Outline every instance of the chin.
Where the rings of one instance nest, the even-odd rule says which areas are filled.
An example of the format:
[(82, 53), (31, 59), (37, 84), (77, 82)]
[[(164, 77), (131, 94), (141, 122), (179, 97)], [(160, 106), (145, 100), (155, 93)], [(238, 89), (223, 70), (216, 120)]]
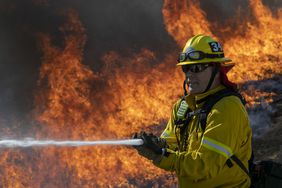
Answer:
[(193, 88), (189, 88), (189, 94), (195, 95), (203, 93), (201, 92), (203, 91), (192, 89)]
[(192, 89), (189, 89), (189, 94), (194, 94), (192, 95), (198, 94), (198, 92)]
[(190, 92), (190, 94), (194, 95), (201, 94), (199, 92)]

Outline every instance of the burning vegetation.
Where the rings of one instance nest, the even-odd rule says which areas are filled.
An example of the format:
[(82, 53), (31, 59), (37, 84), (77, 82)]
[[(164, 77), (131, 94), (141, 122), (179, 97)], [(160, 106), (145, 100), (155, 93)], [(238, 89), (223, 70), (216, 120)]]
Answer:
[[(48, 139), (91, 140), (128, 138), (135, 132), (143, 129), (159, 134), (164, 127), (167, 119), (169, 118), (172, 104), (182, 95), (182, 86), (183, 76), (180, 70), (175, 67), (177, 54), (173, 52), (164, 55), (163, 59), (158, 59), (155, 51), (143, 48), (129, 56), (125, 56), (115, 51), (104, 52), (100, 60), (103, 65), (99, 71), (94, 70), (89, 66), (83, 63), (85, 46), (87, 39), (85, 25), (81, 22), (79, 14), (76, 10), (68, 10), (63, 16), (67, 18), (67, 22), (60, 26), (59, 31), (62, 35), (62, 45), (58, 45), (52, 35), (45, 33), (37, 33), (37, 38), (42, 54), (37, 87), (34, 93), (34, 108), (32, 112), (32, 131), (36, 139)], [(164, 0), (162, 10), (164, 23), (168, 33), (173, 37), (180, 49), (191, 35), (202, 33), (213, 35), (223, 42), (226, 56), (230, 57), (236, 64), (229, 74), (230, 79), (239, 84), (247, 102), (247, 106), (252, 120), (255, 135), (259, 135), (268, 128), (269, 118), (275, 111), (274, 102), (281, 101), (281, 94), (282, 46), (282, 8), (278, 9), (275, 14), (260, 0), (249, 0), (249, 8), (252, 16), (247, 16), (243, 19), (239, 19), (241, 12), (237, 10), (237, 16), (229, 20), (233, 25), (226, 24), (222, 27), (218, 27), (218, 23), (210, 21), (207, 15), (198, 2), (192, 0), (184, 1)], [(177, 183), (174, 175), (158, 169), (141, 157), (132, 149), (128, 147), (104, 147), (58, 148), (2, 149), (0, 157), (0, 187), (107, 187), (176, 187)], [(45, 5), (48, 1), (36, 1), (37, 6), (41, 2)], [(262, 113), (265, 117), (262, 121), (258, 120)], [(243, 26), (235, 29), (234, 24)]]

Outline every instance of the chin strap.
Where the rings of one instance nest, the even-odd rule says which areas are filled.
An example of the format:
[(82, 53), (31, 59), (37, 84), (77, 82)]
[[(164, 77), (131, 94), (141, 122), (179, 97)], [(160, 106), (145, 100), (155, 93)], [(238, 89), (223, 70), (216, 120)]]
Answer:
[(208, 84), (204, 92), (203, 93), (207, 92), (210, 88), (213, 82), (216, 75), (219, 71), (220, 65), (216, 63), (213, 68), (213, 70)]
[(183, 83), (184, 95), (185, 97), (188, 93), (186, 87), (187, 83), (187, 79), (185, 79)]

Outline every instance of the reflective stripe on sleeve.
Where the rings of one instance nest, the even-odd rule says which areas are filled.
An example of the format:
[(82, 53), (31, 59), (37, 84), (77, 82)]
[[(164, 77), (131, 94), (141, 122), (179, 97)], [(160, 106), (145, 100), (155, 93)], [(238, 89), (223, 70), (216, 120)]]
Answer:
[(231, 157), (233, 154), (232, 150), (227, 146), (217, 141), (207, 137), (203, 137), (202, 141), (202, 145), (207, 148), (220, 154), (226, 157), (227, 158)]

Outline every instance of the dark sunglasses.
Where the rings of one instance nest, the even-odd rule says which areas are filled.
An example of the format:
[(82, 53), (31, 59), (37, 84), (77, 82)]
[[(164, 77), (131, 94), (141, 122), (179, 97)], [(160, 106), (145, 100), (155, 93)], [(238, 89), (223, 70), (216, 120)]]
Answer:
[(205, 70), (210, 66), (214, 65), (210, 63), (206, 64), (198, 64), (184, 65), (180, 66), (182, 67), (182, 71), (185, 73), (188, 73), (189, 71), (195, 73), (203, 72)]
[(201, 51), (189, 51), (191, 52), (186, 52), (180, 53), (178, 60), (179, 64), (181, 62), (185, 62), (187, 60), (193, 61), (197, 60), (201, 60), (205, 58), (222, 58), (224, 57), (224, 53), (218, 54), (211, 54), (205, 53)]

